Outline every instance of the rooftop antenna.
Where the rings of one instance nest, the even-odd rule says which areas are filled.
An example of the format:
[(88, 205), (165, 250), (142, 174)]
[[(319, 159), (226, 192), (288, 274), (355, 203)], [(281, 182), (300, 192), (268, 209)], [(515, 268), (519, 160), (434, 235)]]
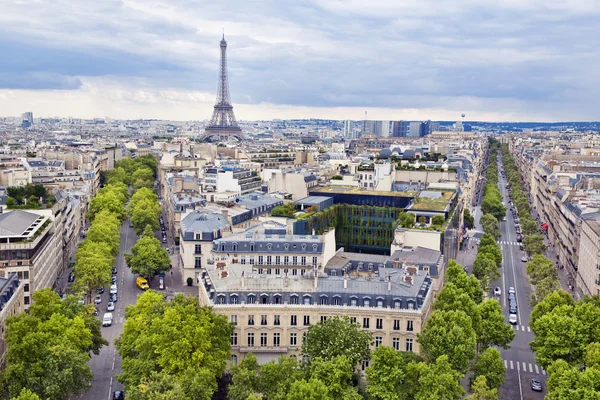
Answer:
[(224, 28), (222, 30), (223, 32), (223, 36), (222, 37), (224, 41)]

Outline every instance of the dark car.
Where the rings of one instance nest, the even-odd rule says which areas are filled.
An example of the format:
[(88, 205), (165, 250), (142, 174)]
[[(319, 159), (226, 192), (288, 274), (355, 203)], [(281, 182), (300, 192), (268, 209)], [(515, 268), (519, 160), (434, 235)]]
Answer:
[(68, 278), (68, 282), (72, 283), (73, 281), (74, 283), (75, 277), (76, 276), (72, 273), (70, 274), (69, 274)]
[(522, 240), (522, 239), (521, 235), (517, 235), (516, 240), (518, 241), (516, 242), (521, 242)]
[(124, 400), (125, 398), (124, 392), (122, 391), (116, 391), (114, 392), (113, 393), (113, 400)]
[(110, 295), (110, 301), (114, 303), (116, 303), (118, 299), (117, 294), (115, 293)]
[(531, 389), (534, 391), (540, 392), (543, 390), (541, 382), (535, 379), (532, 379), (531, 382)]
[(111, 284), (116, 284), (117, 280), (117, 277), (116, 276), (112, 276), (111, 279)]
[(104, 287), (99, 287), (96, 289), (97, 293), (102, 294), (104, 293)]
[(511, 303), (509, 306), (509, 313), (512, 314), (516, 314), (517, 312), (517, 308), (516, 303)]
[(113, 267), (112, 270), (112, 274), (115, 275), (116, 275), (118, 271), (116, 267)]

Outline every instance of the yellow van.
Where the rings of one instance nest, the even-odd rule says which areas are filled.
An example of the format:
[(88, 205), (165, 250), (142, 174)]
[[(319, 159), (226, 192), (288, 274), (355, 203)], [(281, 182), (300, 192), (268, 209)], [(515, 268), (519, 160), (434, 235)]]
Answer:
[(139, 288), (143, 290), (146, 290), (150, 288), (146, 279), (142, 277), (139, 277), (136, 279), (136, 283)]

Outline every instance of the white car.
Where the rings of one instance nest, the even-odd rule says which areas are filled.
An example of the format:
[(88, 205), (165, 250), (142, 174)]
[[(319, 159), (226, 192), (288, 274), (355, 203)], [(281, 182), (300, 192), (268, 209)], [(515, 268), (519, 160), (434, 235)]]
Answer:
[(521, 261), (523, 262), (527, 262), (528, 260), (526, 256), (522, 256), (524, 257), (521, 257)]
[(113, 318), (112, 313), (105, 313), (103, 317), (102, 324), (103, 327), (111, 326)]
[(94, 299), (94, 303), (96, 304), (100, 304), (102, 300), (102, 299), (100, 295), (96, 295)]
[(116, 294), (118, 291), (117, 286), (118, 285), (115, 284), (111, 285), (110, 290), (110, 294)]
[(516, 293), (514, 287), (509, 287), (508, 292), (510, 294), (514, 294)]
[(107, 311), (113, 311), (115, 310), (115, 306), (113, 302), (108, 302), (107, 307)]
[(509, 316), (509, 320), (510, 324), (515, 325), (517, 324), (517, 315), (515, 314), (510, 314)]
[(494, 290), (494, 295), (497, 296), (501, 296), (501, 289), (500, 287), (496, 287)]

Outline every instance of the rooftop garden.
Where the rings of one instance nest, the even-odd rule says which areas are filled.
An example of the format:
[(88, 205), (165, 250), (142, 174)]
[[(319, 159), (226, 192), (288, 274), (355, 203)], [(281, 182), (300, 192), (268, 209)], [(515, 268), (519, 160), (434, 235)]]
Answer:
[(443, 212), (449, 204), (451, 199), (455, 192), (450, 190), (446, 190), (448, 191), (438, 192), (442, 194), (439, 198), (434, 198), (424, 197), (420, 195), (415, 198), (413, 204), (412, 209), (416, 210), (429, 211), (434, 211)]
[(31, 209), (50, 208), (56, 201), (55, 197), (41, 184), (29, 184), (19, 187), (8, 187), (7, 190), (8, 197), (6, 200), (6, 205), (8, 209)]

